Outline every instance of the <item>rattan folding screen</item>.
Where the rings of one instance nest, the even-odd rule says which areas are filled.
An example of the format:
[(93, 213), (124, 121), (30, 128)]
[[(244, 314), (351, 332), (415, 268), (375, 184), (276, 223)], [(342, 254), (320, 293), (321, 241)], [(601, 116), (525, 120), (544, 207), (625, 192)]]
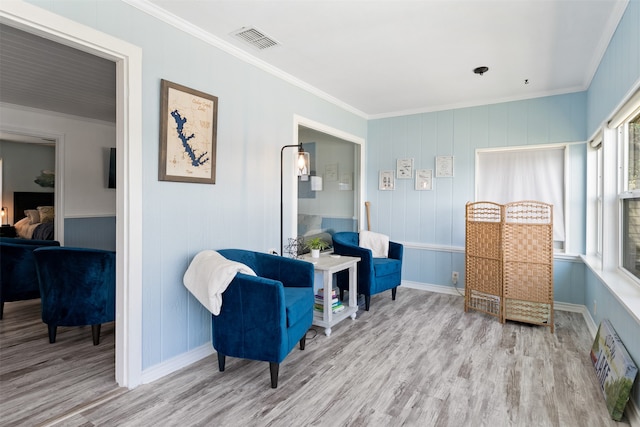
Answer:
[(502, 205), (490, 202), (478, 202), (466, 204), (465, 283), (465, 313), (470, 309), (478, 310), (496, 317), (502, 321), (502, 282), (503, 278), (502, 261)]
[(500, 205), (489, 202), (468, 203), (466, 208), (466, 257), (465, 310), (474, 309), (497, 317), (502, 321), (513, 320), (547, 326), (554, 332), (553, 309), (553, 206), (545, 203), (533, 201), (522, 201)]

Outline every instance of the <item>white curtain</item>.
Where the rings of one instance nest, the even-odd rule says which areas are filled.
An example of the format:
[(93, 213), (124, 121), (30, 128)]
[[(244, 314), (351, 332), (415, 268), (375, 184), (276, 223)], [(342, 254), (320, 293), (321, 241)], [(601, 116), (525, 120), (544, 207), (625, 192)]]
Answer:
[(477, 187), (476, 201), (489, 201), (502, 204), (512, 202), (527, 200), (541, 201), (553, 205), (554, 241), (565, 241), (564, 212), (564, 181), (565, 147), (560, 147), (536, 149), (515, 149), (495, 151), (477, 151), (478, 157), (476, 176), (476, 183)]

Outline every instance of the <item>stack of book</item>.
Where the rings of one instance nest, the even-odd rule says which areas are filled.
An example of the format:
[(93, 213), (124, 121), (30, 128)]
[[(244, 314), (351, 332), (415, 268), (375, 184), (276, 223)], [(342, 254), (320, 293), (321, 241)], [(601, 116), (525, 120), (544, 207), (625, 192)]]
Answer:
[[(332, 289), (331, 296), (331, 309), (333, 313), (337, 313), (344, 310), (344, 306), (337, 296), (337, 291), (334, 289)], [(320, 312), (324, 312), (324, 292), (323, 287), (317, 291), (315, 298), (314, 309)]]

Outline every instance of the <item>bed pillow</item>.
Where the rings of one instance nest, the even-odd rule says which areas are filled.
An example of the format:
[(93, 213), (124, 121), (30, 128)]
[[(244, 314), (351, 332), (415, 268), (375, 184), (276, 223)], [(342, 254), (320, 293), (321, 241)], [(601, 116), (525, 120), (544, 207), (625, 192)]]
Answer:
[(37, 209), (39, 213), (40, 217), (40, 222), (44, 223), (53, 222), (54, 220), (54, 207), (52, 206), (38, 206)]
[(36, 224), (41, 222), (40, 219), (40, 215), (38, 210), (34, 209), (29, 209), (31, 210), (25, 210), (24, 212), (25, 216), (29, 219), (30, 224)]

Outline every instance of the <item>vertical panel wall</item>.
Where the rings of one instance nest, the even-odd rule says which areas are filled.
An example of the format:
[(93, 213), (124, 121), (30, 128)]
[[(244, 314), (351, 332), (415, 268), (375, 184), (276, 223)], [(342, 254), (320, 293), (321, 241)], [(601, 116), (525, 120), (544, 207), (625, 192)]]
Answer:
[[(361, 138), (366, 138), (366, 120), (231, 55), (207, 42), (120, 1), (103, 1), (29, 0), (30, 3), (138, 46), (142, 49), (142, 140), (133, 142), (142, 146), (142, 223), (130, 226), (142, 228), (142, 300), (142, 370), (147, 369), (210, 343), (210, 315), (181, 283), (190, 260), (201, 250), (234, 247), (264, 251), (279, 246), (280, 147), (294, 143), (294, 116), (298, 115)], [(212, 185), (158, 181), (160, 86), (162, 78), (218, 97), (217, 161), (216, 184)]]
[[(367, 166), (367, 197), (371, 202), (372, 230), (387, 234), (394, 240), (405, 242), (405, 256), (403, 280), (419, 284), (451, 286), (451, 273), (454, 269), (464, 275), (465, 204), (475, 199), (475, 149), (585, 141), (586, 137), (586, 92), (438, 112), (371, 120), (368, 127)], [(396, 158), (414, 158), (415, 168), (434, 170), (433, 191), (414, 191), (414, 180), (396, 180), (396, 189), (392, 191), (378, 191), (378, 171), (395, 169)], [(576, 184), (572, 189), (571, 204), (580, 207), (585, 204), (584, 181), (584, 144), (579, 144), (568, 149), (570, 179)], [(454, 156), (454, 177), (435, 178), (435, 156)], [(568, 221), (573, 230), (584, 230), (585, 222), (584, 208), (574, 208)], [(573, 234), (571, 246), (576, 254), (584, 246), (582, 232)], [(573, 292), (559, 292), (558, 295), (572, 297), (564, 302), (582, 304)], [(572, 284), (561, 282), (555, 286), (573, 288)], [(559, 267), (558, 271), (565, 271), (567, 267)], [(465, 283), (462, 276), (458, 283)]]
[[(588, 136), (592, 135), (614, 112), (615, 108), (623, 102), (623, 97), (631, 92), (640, 81), (640, 0), (630, 0), (616, 31), (602, 59), (588, 91)], [(637, 338), (640, 330), (640, 323), (637, 317), (630, 313), (627, 309), (591, 269), (585, 268), (584, 274), (585, 292), (585, 304), (596, 324), (605, 318), (610, 320), (636, 364), (640, 363), (640, 342)], [(637, 408), (640, 407), (640, 381), (636, 380), (633, 388), (631, 397)], [(597, 313), (594, 312), (593, 301), (597, 301)]]

